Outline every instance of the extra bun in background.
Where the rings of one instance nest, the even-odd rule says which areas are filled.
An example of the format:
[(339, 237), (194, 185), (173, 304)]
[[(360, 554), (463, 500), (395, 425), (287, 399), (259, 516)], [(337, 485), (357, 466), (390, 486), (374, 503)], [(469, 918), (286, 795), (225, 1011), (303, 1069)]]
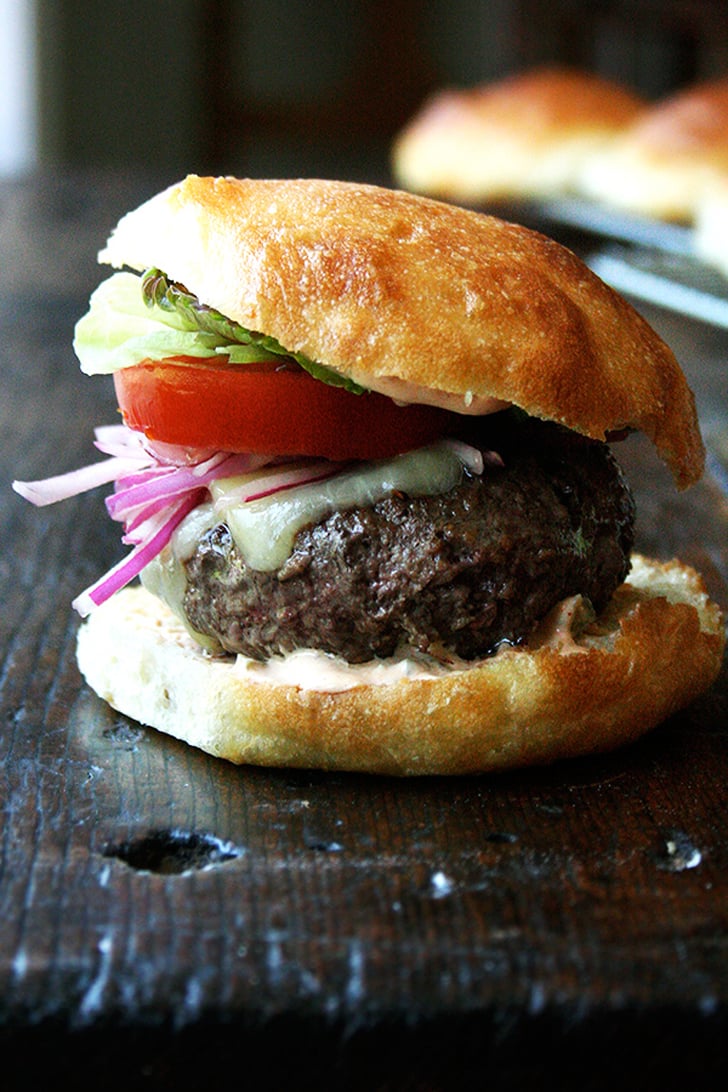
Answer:
[(578, 184), (581, 192), (606, 204), (660, 219), (691, 222), (694, 218), (706, 189), (716, 175), (728, 175), (728, 77), (692, 85), (656, 103), (636, 119), (618, 140), (586, 163)]
[[(91, 614), (78, 633), (78, 662), (90, 686), (120, 712), (232, 761), (401, 774), (466, 773), (548, 761), (618, 746), (642, 734), (708, 687), (720, 668), (724, 644), (723, 620), (692, 569), (629, 558), (634, 511), (628, 487), (605, 441), (630, 428), (646, 432), (682, 488), (700, 477), (704, 456), (692, 394), (672, 353), (641, 317), (562, 246), (524, 228), (428, 199), (371, 186), (315, 180), (264, 181), (189, 177), (123, 218), (102, 253), (102, 260), (150, 275), (118, 274), (77, 327), (76, 347), (85, 371), (156, 369), (210, 400), (210, 445), (222, 415), (246, 409), (221, 391), (231, 375), (246, 383), (258, 364), (231, 364), (238, 342), (278, 346), (261, 371), (278, 392), (270, 413), (284, 420), (284, 382), (299, 381), (318, 398), (328, 383), (351, 379), (379, 395), (340, 390), (312, 438), (333, 431), (345, 438), (354, 406), (436, 405), (441, 438), (397, 456), (332, 466), (326, 459), (296, 461), (285, 493), (277, 480), (291, 470), (287, 431), (260, 471), (238, 445), (235, 476), (220, 483), (202, 475), (230, 454), (169, 446), (169, 435), (125, 430), (122, 451), (154, 449), (153, 492), (169, 477), (189, 491), (185, 518), (151, 559), (144, 541), (143, 588), (125, 587), (111, 598), (80, 597)], [(269, 564), (267, 535), (304, 502), (304, 516), (279, 558)], [(128, 503), (127, 538), (133, 543), (139, 522), (135, 479), (118, 482), (111, 508)], [(257, 505), (266, 517), (251, 541), (264, 555), (259, 563), (235, 529)], [(192, 325), (215, 358), (185, 356)], [(455, 480), (433, 485), (427, 466), (455, 466)], [(154, 365), (143, 355), (162, 344), (167, 357)], [(261, 422), (244, 418), (243, 441)], [(405, 486), (396, 475), (404, 463), (410, 468)], [(160, 589), (176, 614), (149, 592)], [(301, 376), (300, 359), (320, 377)]]
[(572, 190), (585, 162), (637, 118), (646, 104), (638, 95), (615, 82), (585, 71), (548, 66), (468, 89), (445, 89), (431, 96), (394, 141), (391, 167), (398, 183), (409, 190), (464, 203), (478, 203), (518, 197), (548, 197)]

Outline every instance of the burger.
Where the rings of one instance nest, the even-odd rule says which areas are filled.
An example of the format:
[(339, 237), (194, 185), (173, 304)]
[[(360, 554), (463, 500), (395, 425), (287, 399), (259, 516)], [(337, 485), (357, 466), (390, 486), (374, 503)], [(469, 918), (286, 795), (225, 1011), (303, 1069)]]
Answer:
[(633, 309), (560, 244), (519, 226), (422, 197), (368, 185), (318, 180), (246, 180), (190, 176), (121, 218), (99, 257), (116, 270), (97, 288), (74, 336), (83, 371), (112, 374), (122, 422), (96, 429), (96, 443), (107, 458), (59, 479), (15, 485), (29, 499), (45, 504), (104, 482), (115, 483), (106, 508), (123, 526), (129, 553), (79, 598), (78, 664), (89, 685), (116, 710), (232, 762), (413, 775), (487, 771), (606, 750), (635, 739), (708, 688), (719, 670), (725, 641), (722, 618), (695, 572), (678, 561), (661, 564), (633, 554), (634, 501), (609, 444), (634, 429), (646, 434), (682, 489), (699, 479), (705, 461), (692, 395), (671, 351)]

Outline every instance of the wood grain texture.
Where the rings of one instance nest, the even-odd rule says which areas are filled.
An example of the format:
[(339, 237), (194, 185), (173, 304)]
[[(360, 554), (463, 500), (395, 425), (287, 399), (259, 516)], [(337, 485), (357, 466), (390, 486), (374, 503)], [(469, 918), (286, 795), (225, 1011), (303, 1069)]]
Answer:
[[(709, 694), (640, 743), (617, 754), (504, 776), (417, 781), (238, 768), (214, 760), (113, 713), (82, 685), (73, 659), (76, 621), (69, 600), (121, 552), (115, 527), (104, 519), (98, 494), (39, 512), (4, 487), (0, 491), (0, 1027), (4, 1089), (24, 1088), (51, 1079), (60, 1088), (199, 1088), (220, 1081), (248, 1086), (259, 1062), (257, 1088), (433, 1089), (578, 1089), (718, 1087), (728, 1073), (728, 673)], [(79, 179), (0, 188), (0, 240), (13, 259), (0, 269), (2, 482), (72, 467), (86, 457), (93, 424), (114, 419), (111, 389), (77, 374), (69, 334), (95, 281), (94, 252), (116, 214), (142, 196), (126, 186)], [(702, 568), (714, 597), (728, 606), (727, 498), (713, 477), (679, 497), (644, 444), (631, 442), (621, 453), (637, 492), (640, 546), (662, 557), (677, 553)], [(692, 367), (700, 367), (700, 330), (691, 329)], [(714, 386), (704, 402), (717, 422), (722, 411)]]

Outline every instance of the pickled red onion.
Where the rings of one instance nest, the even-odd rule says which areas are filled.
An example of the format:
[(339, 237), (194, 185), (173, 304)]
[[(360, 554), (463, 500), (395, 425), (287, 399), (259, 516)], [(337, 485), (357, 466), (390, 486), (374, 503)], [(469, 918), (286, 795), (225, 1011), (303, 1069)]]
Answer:
[[(133, 549), (103, 576), (74, 599), (73, 606), (83, 617), (132, 580), (164, 549), (176, 528), (188, 513), (206, 499), (209, 487), (215, 480), (244, 474), (250, 477), (240, 489), (239, 502), (243, 503), (334, 476), (349, 464), (321, 460), (284, 464), (281, 458), (151, 444), (139, 433), (122, 424), (98, 427), (95, 431), (95, 446), (108, 458), (83, 468), (42, 480), (12, 482), (16, 492), (35, 505), (47, 505), (83, 493), (103, 484), (115, 482), (115, 492), (105, 500), (109, 515), (124, 526), (122, 541)], [(496, 452), (483, 452), (459, 440), (446, 441), (454, 449), (465, 466), (475, 473), (482, 473), (484, 464), (503, 465)], [(280, 465), (278, 473), (255, 476), (255, 471)]]
[(192, 495), (184, 498), (175, 505), (167, 507), (158, 517), (154, 526), (150, 526), (144, 540), (137, 543), (130, 553), (72, 601), (72, 606), (82, 617), (86, 617), (90, 612), (135, 578), (144, 567), (159, 554), (169, 540), (174, 530), (182, 520), (200, 501), (199, 495)]
[[(123, 543), (134, 546), (130, 553), (73, 600), (74, 607), (83, 617), (134, 578), (167, 544), (177, 526), (190, 511), (205, 500), (208, 486), (218, 478), (247, 474), (281, 461), (276, 457), (182, 448), (148, 444), (140, 434), (120, 424), (100, 427), (95, 430), (95, 446), (108, 457), (104, 460), (67, 473), (36, 481), (14, 481), (13, 489), (36, 506), (43, 506), (81, 494), (103, 484), (115, 483), (115, 492), (105, 500), (109, 515), (124, 526)], [(276, 475), (251, 479), (245, 491), (252, 496), (262, 496), (330, 476), (339, 470), (338, 464), (320, 463), (289, 468)]]

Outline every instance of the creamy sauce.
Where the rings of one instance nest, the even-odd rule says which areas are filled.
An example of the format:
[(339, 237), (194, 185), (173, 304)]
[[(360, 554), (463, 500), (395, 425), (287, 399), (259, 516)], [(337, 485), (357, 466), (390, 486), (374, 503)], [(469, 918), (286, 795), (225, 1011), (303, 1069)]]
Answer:
[[(404, 651), (399, 655), (388, 659), (377, 659), (358, 664), (350, 664), (342, 658), (314, 649), (300, 649), (286, 655), (273, 657), (266, 661), (259, 661), (240, 655), (235, 659), (235, 670), (245, 676), (246, 681), (291, 686), (298, 689), (326, 693), (337, 693), (365, 686), (393, 685), (403, 680), (425, 681), (473, 670), (501, 656), (518, 652), (505, 642), (499, 650), (490, 656), (478, 660), (466, 661), (456, 657), (445, 663), (426, 656), (413, 656)], [(585, 616), (586, 608), (582, 596), (574, 596), (560, 602), (540, 624), (527, 647), (530, 652), (546, 649), (566, 654), (586, 652), (589, 646), (579, 644), (574, 632)]]
[(367, 375), (366, 385), (369, 389), (389, 397), (394, 401), (401, 404), (422, 404), (431, 405), (464, 415), (486, 415), (498, 412), (509, 407), (510, 403), (488, 396), (475, 396), (472, 391), (459, 394), (433, 389), (409, 382), (393, 376), (381, 376), (373, 378)]
[(529, 646), (533, 651), (544, 648), (567, 653), (579, 653), (587, 651), (587, 646), (579, 643), (574, 634), (582, 630), (584, 622), (592, 618), (591, 609), (582, 595), (575, 595), (561, 601), (538, 624), (529, 641)]
[(406, 655), (385, 660), (374, 660), (359, 664), (350, 664), (342, 658), (314, 649), (299, 649), (287, 655), (273, 657), (265, 661), (259, 661), (240, 655), (235, 659), (235, 670), (244, 675), (247, 681), (292, 686), (298, 689), (329, 693), (341, 692), (363, 686), (391, 685), (403, 680), (430, 680), (442, 677), (454, 670), (465, 670), (473, 665), (463, 661), (443, 665), (433, 659), (415, 659)]

